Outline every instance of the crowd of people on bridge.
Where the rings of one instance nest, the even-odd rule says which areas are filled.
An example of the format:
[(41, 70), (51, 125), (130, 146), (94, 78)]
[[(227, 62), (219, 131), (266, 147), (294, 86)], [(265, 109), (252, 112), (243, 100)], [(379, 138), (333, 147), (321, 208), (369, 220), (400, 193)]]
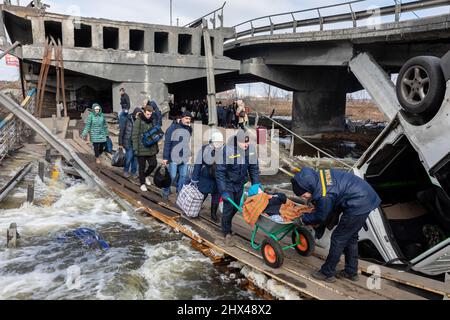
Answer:
[[(217, 102), (217, 118), (218, 122), (216, 126), (226, 128), (243, 128), (249, 123), (248, 113), (247, 109), (242, 101), (238, 100), (227, 105), (223, 105), (221, 100)], [(169, 105), (170, 109), (169, 116), (170, 119), (175, 119), (180, 117), (186, 111), (191, 113), (192, 121), (201, 121), (203, 125), (207, 125), (209, 118), (209, 110), (207, 101), (204, 99), (202, 100), (184, 100), (180, 102), (170, 102)]]
[[(220, 201), (224, 201), (221, 220), (222, 239), (217, 239), (218, 244), (231, 247), (234, 243), (232, 228), (232, 220), (237, 211), (235, 204), (241, 201), (245, 186), (249, 181), (251, 186), (248, 190), (248, 200), (253, 200), (244, 209), (245, 218), (254, 219), (256, 210), (265, 210), (275, 216), (280, 214), (280, 207), (288, 202), (285, 194), (268, 195), (264, 192), (260, 182), (259, 161), (246, 128), (248, 121), (243, 101), (238, 101), (225, 107), (218, 103), (218, 113), (219, 123), (224, 127), (238, 128), (237, 133), (226, 142), (220, 130), (213, 131), (207, 144), (203, 145), (195, 159), (192, 174), (188, 174), (188, 168), (192, 154), (190, 147), (192, 136), (192, 122), (198, 119), (207, 122), (208, 106), (205, 100), (186, 100), (178, 104), (171, 104), (170, 114), (172, 122), (164, 134), (164, 140), (161, 165), (167, 168), (171, 182), (178, 194), (186, 183), (196, 186), (203, 196), (203, 202), (211, 195), (211, 221), (218, 222), (218, 209)], [(292, 222), (299, 226), (307, 225), (314, 226), (318, 232), (332, 221), (337, 225), (332, 234), (329, 254), (322, 268), (312, 274), (314, 278), (329, 282), (335, 282), (335, 275), (356, 281), (358, 280), (358, 233), (372, 210), (379, 206), (380, 200), (377, 194), (367, 182), (351, 173), (330, 169), (320, 173), (310, 168), (304, 168), (291, 179), (293, 193), (307, 202), (314, 204), (310, 212), (297, 216)], [(162, 115), (155, 100), (145, 100), (142, 106), (134, 108), (132, 112), (130, 102), (125, 90), (121, 89), (121, 112), (119, 116), (119, 148), (125, 151), (124, 177), (129, 178), (133, 176), (138, 178), (141, 192), (147, 192), (152, 183), (150, 176), (158, 165), (157, 156), (160, 151), (158, 143), (147, 145), (141, 137), (153, 129), (162, 127)], [(94, 104), (81, 136), (86, 139), (88, 133), (93, 144), (96, 161), (100, 164), (100, 155), (105, 149), (109, 133), (107, 124), (100, 105)], [(345, 254), (345, 268), (337, 274), (336, 269), (341, 254)], [(170, 186), (161, 190), (163, 201), (168, 202), (172, 190)], [(343, 217), (337, 218), (341, 212)]]

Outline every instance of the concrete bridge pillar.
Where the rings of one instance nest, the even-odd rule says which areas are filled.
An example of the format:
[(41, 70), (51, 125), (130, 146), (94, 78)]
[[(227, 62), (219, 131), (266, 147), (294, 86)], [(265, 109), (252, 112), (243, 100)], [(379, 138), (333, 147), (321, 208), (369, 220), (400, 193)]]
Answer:
[(292, 122), (293, 131), (300, 135), (308, 135), (325, 132), (338, 131), (343, 131), (345, 127), (345, 117), (346, 95), (346, 91), (342, 90), (328, 90), (325, 88), (318, 88), (317, 90), (305, 91), (294, 91), (293, 95)]

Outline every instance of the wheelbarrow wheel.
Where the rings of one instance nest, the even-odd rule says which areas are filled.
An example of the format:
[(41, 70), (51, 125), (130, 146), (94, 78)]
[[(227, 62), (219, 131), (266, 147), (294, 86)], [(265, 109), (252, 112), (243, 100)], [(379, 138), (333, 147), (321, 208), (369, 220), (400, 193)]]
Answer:
[(282, 265), (284, 260), (284, 256), (282, 248), (279, 244), (279, 243), (274, 240), (270, 238), (265, 238), (262, 242), (261, 246), (261, 250), (262, 256), (264, 260), (267, 265), (273, 268), (278, 268)]
[(309, 256), (314, 252), (315, 246), (315, 242), (313, 237), (310, 231), (307, 229), (303, 227), (297, 227), (292, 233), (292, 244), (298, 244), (294, 247), (298, 254), (304, 256)]

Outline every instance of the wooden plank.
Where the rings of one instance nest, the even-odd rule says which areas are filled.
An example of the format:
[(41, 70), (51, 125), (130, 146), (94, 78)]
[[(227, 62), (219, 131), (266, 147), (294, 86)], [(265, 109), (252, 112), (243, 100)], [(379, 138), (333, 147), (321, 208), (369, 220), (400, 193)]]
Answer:
[[(299, 256), (293, 248), (292, 250), (284, 250), (285, 260), (283, 267), (290, 271), (292, 273), (300, 275), (298, 276), (306, 277), (312, 281), (316, 281), (336, 290), (340, 292), (344, 292), (355, 299), (371, 299), (369, 300), (378, 299), (393, 299), (394, 297), (387, 295), (383, 295), (368, 289), (366, 286), (366, 277), (360, 277), (361, 279), (356, 283), (343, 279), (339, 279), (334, 283), (327, 283), (316, 280), (309, 275), (313, 271), (318, 270), (324, 261), (313, 256), (305, 257)], [(247, 246), (250, 253), (260, 256), (260, 252), (250, 249), (250, 243), (251, 231), (241, 226), (235, 226), (234, 228), (235, 232), (244, 237), (248, 243)], [(299, 270), (304, 271), (299, 274)], [(283, 244), (290, 244), (290, 239), (289, 242)], [(289, 237), (288, 235), (285, 239)]]
[[(380, 268), (381, 275), (380, 273), (381, 278), (395, 282), (404, 285), (423, 290), (431, 292), (436, 294), (450, 297), (450, 288), (444, 282), (440, 282), (436, 280), (407, 272), (402, 270), (398, 270), (377, 264), (375, 265)], [(361, 259), (359, 261), (359, 269), (366, 274), (372, 274), (368, 272), (368, 269), (375, 264)], [(317, 247), (315, 255), (325, 259), (327, 252), (323, 248)]]
[[(392, 285), (385, 279), (381, 279), (381, 286), (383, 290), (376, 293), (390, 299), (411, 299), (416, 300), (424, 299), (422, 296), (402, 290)], [(297, 253), (293, 250), (289, 250), (285, 251), (286, 256), (294, 261), (303, 265), (303, 266), (307, 265), (313, 269), (318, 271), (326, 258), (326, 254), (323, 256), (323, 249), (316, 247), (316, 252), (318, 251), (322, 254), (320, 255), (315, 254), (309, 257), (300, 257), (300, 259), (294, 259), (297, 257)], [(247, 228), (247, 224), (240, 215), (236, 215), (233, 221), (233, 228), (239, 230), (239, 234), (250, 241), (251, 233)], [(364, 289), (369, 290), (366, 285), (368, 277), (362, 274), (358, 282), (350, 282), (354, 285)], [(284, 245), (291, 244), (291, 239), (289, 235), (280, 242)], [(258, 232), (255, 240), (259, 241), (265, 236), (263, 232)], [(337, 268), (344, 269), (344, 264), (342, 258)], [(359, 269), (361, 269), (361, 263), (366, 262), (360, 259), (359, 262)], [(338, 281), (348, 282), (351, 280), (344, 279), (339, 279)]]
[(79, 155), (87, 155), (89, 154), (85, 151), (81, 149), (80, 148), (73, 140), (67, 140), (70, 146), (74, 149), (78, 156)]
[[(111, 189), (134, 205), (139, 206), (145, 205), (147, 212), (161, 221), (173, 227), (199, 242), (206, 243), (217, 251), (222, 252), (231, 256), (250, 266), (254, 269), (264, 273), (273, 278), (313, 297), (320, 299), (340, 299), (347, 298), (341, 294), (328, 292), (319, 285), (312, 283), (306, 283), (287, 273), (274, 274), (272, 271), (273, 269), (261, 263), (260, 259), (251, 255), (243, 255), (238, 248), (230, 248), (225, 250), (215, 245), (214, 240), (220, 235), (217, 229), (216, 234), (212, 235), (201, 228), (196, 224), (176, 214), (167, 209), (163, 208), (149, 200), (145, 199), (136, 199), (136, 193), (132, 190), (125, 189), (116, 179), (123, 178), (118, 176), (113, 178), (105, 174), (105, 169), (97, 171), (101, 179), (110, 185)], [(172, 214), (176, 215), (179, 219), (174, 219), (167, 214)], [(190, 228), (185, 227), (186, 223)], [(196, 231), (193, 234), (192, 230)]]
[[(391, 284), (392, 283), (388, 280), (380, 278), (380, 289), (370, 289), (367, 285), (369, 277), (361, 274), (358, 281), (353, 281), (346, 279), (338, 279), (341, 288), (343, 287), (350, 292), (357, 288), (361, 290), (367, 291), (385, 299), (418, 300), (426, 300), (424, 297), (401, 289)], [(286, 253), (289, 263), (303, 267), (306, 265), (318, 270), (324, 261), (314, 256), (306, 257), (302, 257), (299, 259), (295, 259), (297, 253), (291, 250)], [(344, 267), (342, 261), (340, 264), (340, 270)]]
[(113, 191), (122, 193), (127, 194), (128, 197), (134, 197), (138, 201), (153, 209), (159, 208), (166, 216), (171, 217), (177, 217), (180, 215), (169, 208), (171, 207), (166, 205), (166, 207), (161, 206), (160, 204), (153, 201), (147, 194), (142, 192), (139, 188), (130, 183), (123, 183), (127, 180), (122, 178), (124, 181), (120, 181), (120, 177), (112, 177), (105, 173), (104, 169), (95, 166), (92, 162), (88, 160), (85, 154), (79, 154), (80, 158), (89, 166), (92, 166), (92, 170), (96, 173), (101, 180), (108, 184)]
[[(181, 223), (189, 225), (193, 229), (203, 238), (205, 242), (241, 262), (249, 266), (253, 269), (265, 274), (270, 277), (295, 290), (317, 299), (336, 300), (349, 299), (350, 297), (344, 294), (330, 290), (322, 285), (303, 278), (298, 277), (288, 272), (282, 268), (278, 269), (274, 269), (262, 263), (261, 259), (249, 253), (242, 249), (243, 245), (240, 247), (236, 246), (223, 248), (218, 246), (213, 242), (220, 236), (220, 232), (202, 224), (200, 219), (189, 220), (183, 217), (180, 220)], [(236, 239), (238, 243), (241, 240)]]
[[(160, 209), (165, 209), (165, 219), (190, 221), (180, 216), (181, 211), (172, 205), (161, 202), (158, 194), (160, 190), (150, 186), (151, 191), (143, 194), (140, 192), (139, 185), (124, 178), (121, 174), (120, 169), (106, 166), (98, 168), (94, 166), (92, 161), (86, 160), (91, 165), (101, 174), (101, 178), (111, 186), (117, 185), (121, 187), (113, 190), (120, 193), (121, 192), (128, 193), (127, 197), (135, 198), (137, 194), (141, 204), (145, 203), (154, 211)], [(389, 281), (383, 281), (383, 293), (374, 293), (364, 288), (366, 281), (368, 277), (363, 275), (361, 281), (354, 283), (348, 284), (349, 280), (344, 279), (332, 289), (337, 290), (340, 295), (342, 291), (352, 292), (352, 295), (362, 296), (373, 299), (382, 298), (386, 298), (421, 299), (422, 297), (405, 291), (389, 284)], [(397, 270), (379, 266), (383, 269), (382, 274), (383, 279), (396, 281), (400, 283), (440, 294), (448, 292), (448, 288), (443, 288), (445, 284), (431, 279), (423, 278), (420, 284), (409, 282), (417, 277), (416, 275), (400, 274)], [(290, 274), (300, 277), (310, 277), (304, 273), (298, 273), (295, 268), (313, 269), (319, 267), (323, 262), (324, 254), (319, 247), (314, 257), (303, 258), (300, 260), (292, 259), (292, 255), (288, 253), (286, 268), (290, 268)], [(219, 224), (212, 223), (209, 218), (209, 212), (206, 210), (202, 210), (201, 219), (196, 219), (188, 222), (198, 227), (212, 229), (207, 232), (213, 232), (220, 236), (220, 228)], [(242, 218), (237, 214), (233, 224), (233, 228), (241, 228), (240, 233), (245, 236), (243, 240), (247, 241), (251, 231), (247, 226), (242, 223)], [(77, 149), (86, 151), (87, 146), (84, 142), (74, 141), (73, 143)], [(363, 272), (367, 272), (368, 263), (364, 261), (360, 260), (360, 268)], [(253, 255), (262, 263), (259, 253), (251, 252), (247, 253)], [(248, 242), (239, 249), (244, 252), (248, 246)], [(422, 281), (423, 279), (427, 280), (429, 287), (424, 285)], [(121, 189), (128, 189), (128, 192)], [(204, 209), (208, 209), (207, 204)], [(397, 275), (401, 275), (399, 280)], [(313, 282), (316, 280), (308, 279)], [(284, 241), (290, 242), (290, 239)]]
[(138, 184), (123, 177), (121, 173), (113, 169), (102, 168), (101, 170), (104, 174), (109, 176), (120, 183), (125, 184), (132, 189), (141, 194), (148, 199), (159, 205), (168, 209), (180, 215), (184, 213), (179, 209), (172, 205), (163, 202), (161, 196), (157, 194), (161, 191), (154, 186), (147, 187), (149, 191), (143, 193), (140, 189)]
[[(435, 293), (450, 298), (450, 286), (443, 282), (413, 274), (407, 272), (401, 271), (383, 266), (377, 265), (380, 269), (382, 278), (397, 282), (408, 286), (413, 287)], [(363, 272), (368, 273), (368, 270), (372, 264), (364, 260), (360, 260), (360, 268)]]

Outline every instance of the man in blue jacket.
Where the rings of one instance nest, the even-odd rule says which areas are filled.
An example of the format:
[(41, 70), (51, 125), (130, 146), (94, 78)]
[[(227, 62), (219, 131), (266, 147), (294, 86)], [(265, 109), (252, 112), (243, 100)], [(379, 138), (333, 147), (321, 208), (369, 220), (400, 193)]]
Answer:
[(239, 130), (238, 134), (231, 138), (230, 142), (223, 149), (222, 162), (216, 166), (216, 181), (218, 190), (221, 195), (224, 202), (222, 217), (222, 231), (226, 246), (233, 246), (232, 235), (232, 220), (237, 210), (227, 199), (229, 198), (239, 205), (242, 195), (244, 186), (248, 181), (249, 175), (252, 184), (259, 184), (259, 167), (256, 155), (254, 151), (254, 146), (250, 147), (248, 134), (246, 136), (243, 130)]
[[(190, 140), (192, 132), (191, 124), (191, 116), (190, 112), (185, 111), (182, 116), (179, 122), (174, 121), (167, 130), (165, 134), (165, 137), (163, 153), (163, 164), (167, 166), (173, 183), (178, 173), (179, 177), (177, 183), (176, 192), (178, 193), (184, 184), (187, 174), (187, 164), (191, 155), (190, 144)], [(170, 191), (170, 187), (163, 189), (162, 194), (163, 200), (167, 202)]]
[(316, 210), (308, 214), (303, 214), (298, 222), (307, 225), (319, 225), (325, 222), (329, 216), (335, 212), (343, 212), (337, 226), (331, 236), (331, 242), (329, 252), (326, 261), (319, 271), (313, 272), (312, 277), (330, 282), (335, 282), (336, 267), (343, 252), (345, 256), (345, 268), (337, 275), (354, 281), (358, 281), (358, 234), (370, 213), (380, 205), (381, 201), (377, 194), (366, 181), (349, 172), (330, 169), (316, 171), (310, 168), (304, 168), (291, 180), (294, 193), (307, 201), (312, 201), (315, 205)]

